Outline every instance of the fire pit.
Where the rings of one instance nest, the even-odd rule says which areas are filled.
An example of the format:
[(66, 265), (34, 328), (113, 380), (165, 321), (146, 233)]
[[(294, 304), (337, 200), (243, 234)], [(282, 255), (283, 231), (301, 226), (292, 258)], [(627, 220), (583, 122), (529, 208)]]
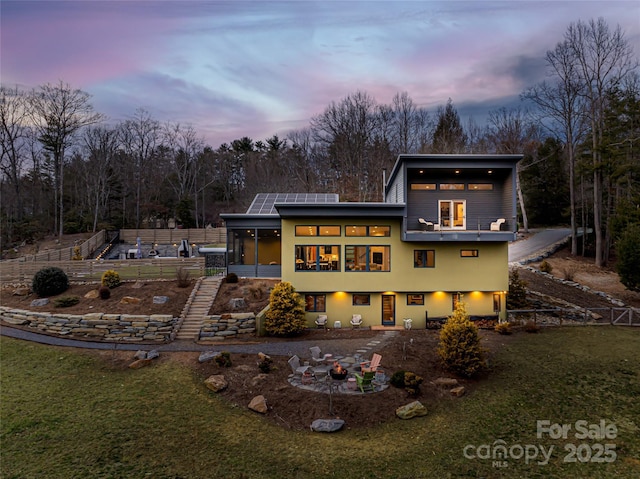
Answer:
[(333, 379), (338, 380), (343, 380), (347, 377), (348, 373), (348, 371), (337, 362), (335, 362), (332, 369), (330, 370), (330, 374)]

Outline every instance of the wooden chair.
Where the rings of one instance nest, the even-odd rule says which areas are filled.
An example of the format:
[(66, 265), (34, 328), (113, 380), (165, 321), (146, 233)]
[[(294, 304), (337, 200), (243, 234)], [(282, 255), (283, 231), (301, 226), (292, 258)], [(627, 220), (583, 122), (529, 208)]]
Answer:
[(362, 372), (371, 372), (375, 373), (375, 372), (379, 366), (380, 365), (382, 356), (380, 354), (374, 353), (372, 357), (371, 361), (368, 361), (361, 363)]
[(363, 372), (363, 376), (357, 373), (354, 373), (356, 380), (357, 385), (363, 394), (368, 387), (372, 391), (374, 391), (374, 387), (372, 383), (375, 377), (375, 372), (371, 371), (366, 371), (368, 372)]

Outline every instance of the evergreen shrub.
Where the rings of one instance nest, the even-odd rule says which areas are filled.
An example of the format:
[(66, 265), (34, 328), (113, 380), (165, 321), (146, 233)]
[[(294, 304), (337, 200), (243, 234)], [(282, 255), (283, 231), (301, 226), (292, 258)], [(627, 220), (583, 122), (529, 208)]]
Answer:
[(304, 306), (301, 298), (290, 282), (282, 282), (275, 285), (270, 295), (269, 308), (265, 314), (265, 329), (267, 334), (277, 336), (291, 336), (299, 334), (306, 328), (306, 323)]
[(67, 274), (61, 269), (57, 267), (45, 267), (37, 272), (34, 276), (32, 282), (32, 290), (40, 297), (46, 297), (56, 295), (65, 292), (69, 287), (69, 280)]
[(121, 285), (121, 280), (119, 275), (120, 274), (113, 270), (108, 270), (103, 273), (101, 280), (101, 284), (111, 289), (112, 289)]

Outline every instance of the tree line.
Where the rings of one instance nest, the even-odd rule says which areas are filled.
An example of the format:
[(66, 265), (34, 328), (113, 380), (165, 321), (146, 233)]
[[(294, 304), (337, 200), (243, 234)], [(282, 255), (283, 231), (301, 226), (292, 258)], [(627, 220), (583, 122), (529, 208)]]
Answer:
[(389, 104), (380, 104), (367, 92), (358, 90), (330, 104), (304, 128), (259, 141), (244, 137), (214, 148), (206, 144), (191, 125), (158, 121), (145, 109), (138, 109), (128, 119), (112, 125), (92, 107), (90, 95), (61, 81), (28, 91), (2, 86), (0, 90), (1, 191), (0, 222), (2, 250), (17, 243), (51, 233), (58, 234), (130, 227), (166, 227), (173, 219), (186, 228), (218, 224), (221, 212), (244, 211), (257, 192), (338, 192), (342, 201), (381, 201), (383, 196), (383, 170), (391, 170), (399, 153), (522, 153), (525, 157), (518, 168), (517, 189), (520, 221), (525, 231), (532, 225), (570, 224), (574, 233), (580, 229), (594, 233), (580, 245), (573, 234), (572, 254), (593, 254), (597, 265), (605, 265), (613, 244), (631, 224), (640, 224), (639, 150), (640, 88), (637, 58), (620, 28), (611, 29), (603, 19), (572, 23), (556, 46), (546, 54), (548, 79), (521, 92), (521, 106), (490, 111), (486, 123), (479, 126), (472, 118), (463, 124), (451, 98), (433, 113), (415, 103), (406, 91), (397, 93)]

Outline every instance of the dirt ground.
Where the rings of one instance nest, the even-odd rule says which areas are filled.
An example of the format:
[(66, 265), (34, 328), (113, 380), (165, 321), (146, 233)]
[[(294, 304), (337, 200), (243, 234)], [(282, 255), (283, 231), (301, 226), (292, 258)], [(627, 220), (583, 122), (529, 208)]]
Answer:
[[(269, 409), (265, 416), (274, 423), (288, 429), (307, 429), (313, 420), (334, 417), (344, 419), (348, 428), (361, 428), (394, 420), (396, 408), (417, 399), (429, 408), (436, 404), (458, 400), (448, 390), (432, 383), (438, 377), (453, 377), (441, 368), (436, 352), (438, 330), (401, 331), (376, 351), (382, 355), (382, 365), (388, 376), (399, 370), (412, 371), (425, 379), (416, 398), (403, 390), (391, 387), (381, 392), (363, 395), (332, 395), (332, 415), (329, 408), (329, 396), (292, 387), (287, 380), (290, 370), (285, 356), (273, 357), (274, 369), (267, 374), (262, 374), (257, 366), (258, 358), (253, 354), (231, 354), (232, 367), (222, 369), (213, 362), (198, 363), (199, 352), (163, 353), (157, 362), (178, 361), (191, 369), (201, 382), (211, 375), (223, 374), (230, 385), (220, 395), (233, 406), (246, 407), (254, 396), (261, 394), (265, 396)], [(111, 298), (107, 300), (83, 298), (86, 293), (98, 285), (73, 285), (63, 296), (75, 295), (81, 298), (80, 304), (63, 310), (70, 313), (107, 312), (137, 314), (161, 313), (179, 315), (193, 287), (179, 288), (174, 281), (150, 282), (126, 283), (112, 290)], [(569, 272), (573, 274), (574, 280), (600, 291), (605, 291), (632, 306), (640, 307), (640, 293), (629, 292), (620, 283), (616, 274), (611, 270), (595, 268), (590, 261), (572, 257), (564, 249), (546, 260), (552, 265), (552, 274), (562, 278)], [(241, 279), (238, 283), (223, 285), (210, 313), (227, 313), (229, 298), (243, 297), (247, 303), (247, 310), (258, 312), (268, 303), (268, 290), (276, 281)], [(583, 307), (609, 307), (610, 303), (599, 296), (560, 284), (521, 268), (520, 277), (526, 281), (529, 289), (553, 296)], [(320, 346), (323, 352), (330, 351), (330, 339), (354, 338), (354, 349), (380, 333), (375, 331), (342, 329), (333, 331), (309, 330), (294, 340), (309, 340)], [(486, 350), (490, 365), (494, 353), (511, 342), (515, 335), (528, 334), (517, 330), (513, 336), (500, 335), (490, 330), (481, 330), (482, 345)], [(99, 356), (109, 368), (126, 369), (133, 360), (133, 352), (87, 351), (86, 354)], [(16, 296), (6, 289), (0, 292), (0, 305), (29, 309), (34, 296)], [(483, 378), (479, 377), (473, 380), (457, 379), (465, 386), (466, 394), (471, 394)], [(141, 303), (123, 305), (119, 302), (124, 295), (141, 298)], [(283, 339), (249, 337), (242, 340), (251, 343), (270, 341), (288, 341)], [(170, 297), (166, 305), (153, 305), (152, 298), (160, 295)], [(211, 348), (224, 351), (224, 343)]]

